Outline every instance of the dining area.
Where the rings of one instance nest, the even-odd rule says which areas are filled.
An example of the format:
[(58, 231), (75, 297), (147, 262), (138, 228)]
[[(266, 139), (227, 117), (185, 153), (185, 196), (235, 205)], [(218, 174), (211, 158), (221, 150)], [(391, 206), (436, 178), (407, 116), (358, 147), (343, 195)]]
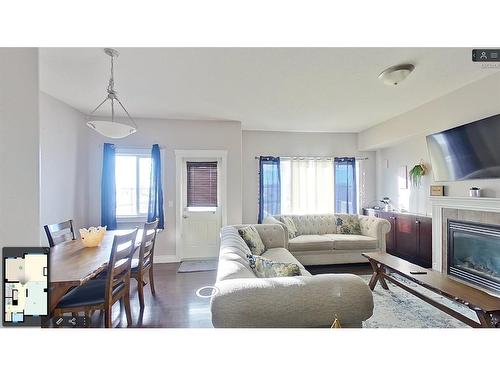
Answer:
[[(139, 324), (146, 307), (145, 293), (149, 292), (154, 299), (156, 293), (154, 281), (154, 252), (158, 229), (158, 220), (147, 222), (140, 228), (106, 231), (105, 227), (91, 228), (87, 231), (80, 230), (80, 236), (75, 235), (72, 219), (64, 222), (43, 226), (50, 247), (49, 254), (49, 315), (46, 323), (46, 327), (57, 327), (57, 319), (66, 316), (75, 318), (84, 317), (85, 327), (102, 327), (111, 328), (115, 326), (133, 327)], [(133, 313), (139, 318), (135, 323), (132, 319), (131, 298), (138, 300), (139, 310)], [(132, 279), (136, 281), (131, 289)]]

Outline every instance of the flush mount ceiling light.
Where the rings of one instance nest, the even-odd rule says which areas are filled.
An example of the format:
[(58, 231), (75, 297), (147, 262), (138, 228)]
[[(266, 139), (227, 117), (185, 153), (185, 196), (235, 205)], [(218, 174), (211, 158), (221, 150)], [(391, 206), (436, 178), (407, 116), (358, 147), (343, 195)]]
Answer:
[[(106, 55), (110, 56), (111, 60), (111, 72), (109, 82), (107, 88), (107, 96), (91, 113), (92, 116), (99, 108), (109, 101), (111, 108), (111, 121), (89, 120), (86, 125), (103, 135), (110, 138), (123, 138), (136, 132), (137, 127), (134, 121), (117, 96), (117, 92), (114, 88), (114, 59), (118, 57), (119, 55), (118, 51), (110, 48), (105, 48), (104, 51)], [(122, 108), (130, 122), (130, 124), (115, 121), (115, 108), (116, 102)]]
[(399, 64), (401, 65), (396, 65), (388, 68), (383, 71), (378, 77), (384, 84), (392, 86), (398, 85), (402, 81), (407, 78), (407, 77), (415, 68), (415, 66), (411, 64)]

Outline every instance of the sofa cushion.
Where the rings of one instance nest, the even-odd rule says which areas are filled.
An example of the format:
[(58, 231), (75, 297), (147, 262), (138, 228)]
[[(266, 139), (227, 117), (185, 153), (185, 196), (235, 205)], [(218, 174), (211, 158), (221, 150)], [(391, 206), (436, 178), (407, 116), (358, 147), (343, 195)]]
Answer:
[(289, 240), (289, 251), (312, 251), (333, 250), (334, 248), (332, 239), (326, 236), (322, 235), (301, 235), (297, 237)]
[(250, 225), (246, 227), (238, 229), (238, 232), (248, 246), (250, 250), (253, 255), (260, 255), (265, 252), (265, 248), (264, 244), (261, 239), (260, 236), (255, 227)]
[(301, 271), (298, 265), (293, 263), (285, 263), (275, 262), (269, 259), (259, 256), (250, 255), (249, 258), (250, 265), (257, 277), (263, 278), (274, 277), (282, 277), (299, 276), (301, 275)]
[(296, 264), (300, 267), (298, 268), (304, 269), (304, 267), (287, 249), (283, 248), (271, 248), (266, 251), (265, 256), (267, 258), (271, 260), (276, 262), (287, 263), (292, 263)]
[(353, 215), (337, 215), (337, 229), (336, 233), (343, 234), (361, 235), (362, 233), (359, 218)]
[(297, 235), (297, 228), (292, 218), (288, 216), (283, 216), (281, 219), (281, 220), (286, 227), (286, 228), (288, 232), (288, 238), (291, 239), (295, 238)]
[(333, 248), (336, 250), (358, 250), (373, 249), (377, 248), (378, 244), (378, 240), (375, 238), (361, 235), (339, 234), (326, 234), (325, 237), (327, 237), (333, 241)]

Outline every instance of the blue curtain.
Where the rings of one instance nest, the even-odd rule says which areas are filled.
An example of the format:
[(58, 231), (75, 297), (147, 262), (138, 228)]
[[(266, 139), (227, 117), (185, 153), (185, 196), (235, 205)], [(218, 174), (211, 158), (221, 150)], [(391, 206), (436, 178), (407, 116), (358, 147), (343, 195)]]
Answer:
[(266, 156), (266, 157), (261, 156), (259, 159), (259, 208), (258, 223), (261, 223), (264, 218), (269, 215), (276, 215), (281, 213), (281, 199), (280, 176), (280, 161), (279, 157)]
[(148, 215), (147, 220), (150, 222), (159, 219), (158, 229), (164, 229), (164, 221), (163, 198), (162, 184), (161, 161), (160, 149), (158, 144), (154, 144), (152, 147), (151, 157), (152, 161), (150, 186), (148, 210)]
[(355, 158), (351, 157), (334, 158), (334, 161), (335, 203), (335, 213), (342, 213), (357, 214), (357, 206), (356, 167)]
[(115, 171), (115, 144), (104, 143), (103, 152), (103, 162), (101, 186), (101, 226), (107, 226), (107, 230), (113, 230), (117, 228), (116, 217), (116, 194)]

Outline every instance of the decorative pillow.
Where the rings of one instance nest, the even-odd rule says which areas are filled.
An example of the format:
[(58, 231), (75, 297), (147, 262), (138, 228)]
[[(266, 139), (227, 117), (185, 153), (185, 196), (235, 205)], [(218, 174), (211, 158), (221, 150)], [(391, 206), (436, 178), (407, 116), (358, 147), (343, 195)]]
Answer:
[(261, 278), (278, 277), (297, 276), (301, 275), (300, 269), (298, 265), (291, 263), (282, 263), (274, 262), (261, 256), (247, 255), (251, 267), (257, 277)]
[(242, 228), (238, 229), (239, 234), (248, 246), (250, 250), (253, 255), (262, 255), (265, 251), (265, 247), (262, 241), (258, 232), (254, 226), (249, 226)]
[(280, 218), (283, 220), (281, 220), (286, 227), (288, 232), (288, 238), (291, 239), (295, 238), (297, 235), (298, 230), (292, 218), (290, 217), (285, 217), (287, 216)]
[(359, 220), (360, 219), (356, 216), (347, 216), (343, 219), (339, 217), (338, 216), (336, 220), (337, 228), (337, 232), (341, 234), (361, 235), (361, 228)]

